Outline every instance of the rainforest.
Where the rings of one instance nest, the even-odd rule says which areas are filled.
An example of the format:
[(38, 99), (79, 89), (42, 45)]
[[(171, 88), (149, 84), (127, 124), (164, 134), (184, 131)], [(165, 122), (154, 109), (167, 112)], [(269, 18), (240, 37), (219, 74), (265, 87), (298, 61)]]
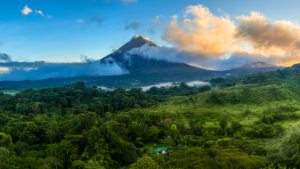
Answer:
[(0, 150), (1, 168), (9, 169), (70, 168), (75, 169), (134, 168), (192, 168), (219, 169), (286, 168), (299, 168), (300, 124), (300, 67), (292, 69), (287, 69), (247, 76), (242, 76), (231, 78), (216, 78), (210, 80), (211, 85), (190, 87), (183, 82), (179, 86), (159, 87), (153, 87), (144, 92), (139, 88), (127, 90), (121, 88), (111, 91), (103, 90), (94, 86), (86, 87), (83, 81), (61, 87), (36, 90), (28, 89), (13, 95), (1, 93), (0, 102)]

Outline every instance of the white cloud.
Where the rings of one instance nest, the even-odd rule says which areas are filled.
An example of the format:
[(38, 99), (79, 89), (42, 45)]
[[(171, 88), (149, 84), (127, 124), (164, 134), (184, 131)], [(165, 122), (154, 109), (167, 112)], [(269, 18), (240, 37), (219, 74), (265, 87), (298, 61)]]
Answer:
[(29, 15), (27, 14), (32, 13), (32, 11), (29, 7), (28, 9), (28, 5), (26, 5), (23, 9), (22, 11), (21, 9), (22, 15)]
[(156, 20), (158, 20), (158, 19), (163, 17), (163, 15), (158, 15), (157, 17), (156, 15)]
[(46, 15), (45, 18), (50, 19), (54, 17), (50, 15)]
[(137, 2), (137, 0), (119, 0), (122, 2), (126, 3), (130, 3)]
[[(137, 2), (139, 0), (106, 0), (107, 3), (112, 2), (118, 1), (124, 3), (125, 4)], [(96, 1), (98, 0), (94, 0), (92, 1)]]
[(41, 10), (35, 10), (36, 15), (37, 14), (40, 14), (41, 16), (45, 16), (44, 15)]
[(77, 20), (77, 22), (83, 23), (83, 21), (84, 20), (81, 19)]

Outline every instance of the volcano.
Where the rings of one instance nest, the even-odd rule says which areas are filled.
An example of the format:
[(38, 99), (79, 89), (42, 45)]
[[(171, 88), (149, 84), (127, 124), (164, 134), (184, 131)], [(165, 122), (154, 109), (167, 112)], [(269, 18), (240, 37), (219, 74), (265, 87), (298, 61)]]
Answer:
[(186, 64), (186, 63), (171, 62), (163, 59), (155, 59), (147, 56), (146, 53), (149, 48), (161, 48), (149, 39), (137, 34), (128, 42), (114, 52), (101, 59), (99, 63), (107, 64), (111, 64), (119, 66), (125, 70), (126, 68), (126, 73), (122, 75), (102, 76), (80, 76), (69, 78), (57, 78), (34, 81), (10, 82), (0, 82), (0, 88), (7, 90), (23, 90), (29, 88), (39, 89), (42, 88), (63, 86), (68, 84), (72, 84), (78, 81), (82, 81), (86, 83), (87, 86), (106, 86), (110, 88), (115, 88), (122, 87), (128, 89), (134, 87), (148, 86), (159, 83), (168, 82), (183, 82), (199, 80), (207, 80), (213, 78), (221, 77), (225, 78), (230, 76), (249, 75), (261, 72), (272, 71), (276, 71), (279, 67), (273, 67), (274, 65), (262, 62), (257, 62), (237, 68), (225, 71), (208, 70)]
[(146, 44), (150, 47), (155, 47), (159, 48), (159, 46), (153, 42), (151, 40), (140, 35), (135, 35), (132, 39), (117, 50), (100, 60), (103, 63), (110, 63), (112, 64), (116, 62), (120, 65), (127, 69), (131, 75), (145, 75), (154, 74), (159, 75), (157, 74), (164, 75), (179, 75), (188, 74), (188, 75), (192, 74), (199, 77), (209, 77), (213, 74), (217, 73), (217, 71), (212, 71), (196, 67), (183, 63), (177, 63), (164, 60), (149, 58), (141, 54), (144, 52), (140, 51), (140, 54), (136, 52), (134, 53), (130, 53), (131, 50), (141, 50)]

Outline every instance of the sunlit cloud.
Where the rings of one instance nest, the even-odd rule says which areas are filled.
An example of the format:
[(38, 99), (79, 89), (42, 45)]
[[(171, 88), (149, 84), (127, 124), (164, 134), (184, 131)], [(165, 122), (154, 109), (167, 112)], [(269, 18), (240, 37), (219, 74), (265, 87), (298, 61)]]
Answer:
[(27, 4), (23, 9), (22, 11), (21, 9), (22, 15), (29, 15), (27, 14), (32, 13), (32, 9), (29, 8)]
[[(121, 2), (125, 4), (137, 2), (139, 0), (106, 0), (107, 3), (117, 1)], [(98, 0), (94, 0), (92, 1), (96, 1)]]
[[(294, 22), (284, 20), (282, 21), (272, 21), (266, 18), (262, 13), (256, 12), (251, 12), (249, 16), (239, 16), (232, 20), (229, 15), (225, 14), (222, 16), (216, 16), (211, 13), (208, 8), (201, 5), (194, 6), (188, 6), (182, 15), (183, 19), (179, 21), (179, 15), (174, 15), (169, 23), (169, 24), (164, 33), (164, 39), (174, 45), (178, 51), (184, 51), (193, 53), (193, 57), (197, 57), (197, 52), (199, 56), (214, 59), (225, 59), (230, 60), (230, 56), (249, 57), (247, 56), (255, 58), (254, 60), (268, 60), (275, 64), (282, 66), (290, 66), (296, 63), (300, 62), (300, 28), (298, 24)], [(239, 21), (239, 23), (236, 27), (235, 19)]]
[(44, 16), (43, 12), (40, 10), (35, 10), (36, 15), (37, 14), (41, 14), (39, 15)]

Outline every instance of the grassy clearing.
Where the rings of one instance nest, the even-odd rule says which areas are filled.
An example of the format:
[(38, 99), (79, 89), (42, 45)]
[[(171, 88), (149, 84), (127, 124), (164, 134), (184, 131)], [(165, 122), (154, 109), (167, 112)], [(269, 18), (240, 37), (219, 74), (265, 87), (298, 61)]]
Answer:
[[(215, 132), (219, 126), (220, 121), (225, 118), (229, 122), (228, 127), (230, 127), (230, 121), (237, 121), (243, 126), (243, 130), (240, 132), (245, 132), (244, 134), (255, 126), (257, 126), (256, 122), (261, 122), (263, 117), (273, 112), (285, 113), (286, 114), (292, 113), (300, 116), (300, 106), (300, 102), (298, 98), (294, 96), (291, 92), (275, 85), (266, 86), (252, 85), (247, 85), (247, 88), (251, 88), (251, 92), (247, 103), (239, 103), (233, 104), (227, 101), (223, 104), (214, 104), (207, 101), (213, 91), (199, 93), (193, 96), (181, 96), (168, 98), (165, 102), (161, 102), (156, 106), (142, 110), (148, 113), (156, 112), (167, 115), (165, 117), (171, 118), (175, 124), (184, 124), (186, 128), (190, 128), (188, 121), (187, 114), (192, 114), (192, 119), (199, 119), (206, 123), (202, 127)], [(300, 119), (291, 119), (281, 120), (276, 122), (272, 125), (280, 124), (284, 130), (284, 134), (271, 138), (256, 138), (244, 137), (244, 141), (248, 141), (257, 146), (261, 146), (269, 150), (279, 147), (285, 140), (289, 138), (291, 134), (300, 129)], [(229, 98), (233, 95), (240, 95), (244, 90), (245, 86), (236, 86), (219, 92), (225, 93)], [(149, 148), (150, 152), (154, 151), (153, 143), (145, 144), (145, 148)], [(259, 98), (260, 102), (251, 102), (251, 101)], [(287, 108), (291, 107), (295, 109), (291, 110)], [(194, 97), (194, 102), (192, 98), (192, 97)], [(155, 146), (159, 148), (159, 145)]]
[[(252, 92), (250, 100), (253, 99), (259, 98), (264, 101), (257, 103), (233, 104), (229, 103), (223, 104), (212, 104), (207, 102), (208, 97), (212, 91), (200, 93), (195, 95), (196, 101), (193, 103), (188, 96), (181, 96), (168, 98), (165, 102), (160, 103), (156, 108), (149, 108), (144, 110), (147, 112), (153, 112), (166, 113), (168, 114), (177, 122), (183, 123), (188, 126), (187, 118), (184, 115), (185, 112), (191, 112), (195, 114), (194, 119), (198, 118), (206, 122), (205, 127), (217, 127), (218, 123), (221, 119), (225, 118), (230, 121), (235, 120), (246, 126), (250, 126), (256, 121), (260, 120), (264, 115), (264, 111), (268, 109), (275, 109), (281, 106), (289, 106), (300, 107), (300, 102), (293, 97), (290, 93), (283, 91), (285, 99), (280, 101), (268, 99), (269, 100), (265, 100), (259, 97), (269, 97), (273, 96), (267, 91), (270, 90), (277, 89), (281, 91), (284, 90), (277, 86), (271, 85), (270, 86), (258, 87), (258, 85), (247, 85), (247, 87), (251, 88)], [(225, 93), (231, 94), (235, 93), (240, 94), (246, 85), (244, 86), (236, 86), (229, 89), (225, 91), (220, 91)], [(300, 114), (300, 111), (297, 111), (296, 114)]]

